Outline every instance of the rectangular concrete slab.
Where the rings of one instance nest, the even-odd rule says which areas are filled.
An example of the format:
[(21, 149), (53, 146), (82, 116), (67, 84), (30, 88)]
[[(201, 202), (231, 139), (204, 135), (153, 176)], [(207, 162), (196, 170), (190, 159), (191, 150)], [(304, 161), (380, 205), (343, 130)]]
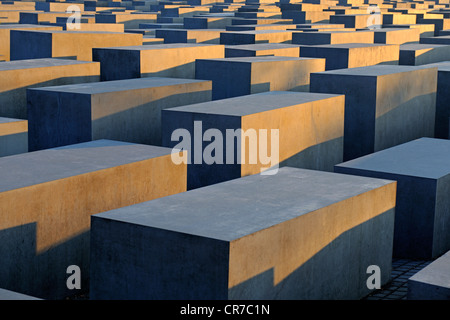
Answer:
[(89, 239), (90, 215), (184, 191), (186, 191), (186, 165), (175, 165), (171, 160), (172, 149), (106, 140), (97, 141), (0, 158), (0, 251), (2, 258), (0, 269), (0, 287), (45, 299), (62, 299), (75, 293), (66, 287), (67, 266), (74, 265), (80, 266), (82, 293), (87, 291), (89, 284)]
[(445, 139), (422, 138), (409, 142), (356, 159), (335, 166), (335, 172), (396, 180), (398, 182), (397, 191), (396, 218), (394, 240), (394, 257), (420, 259), (433, 259), (444, 253), (450, 249), (450, 235), (447, 227), (450, 222), (450, 199), (448, 195), (450, 191), (450, 141)]
[(195, 59), (224, 58), (224, 46), (212, 44), (192, 44), (180, 43), (178, 44), (161, 44), (137, 46), (103, 48), (93, 49), (93, 60), (101, 63), (101, 81), (128, 79), (153, 76), (164, 77), (195, 79)]
[(331, 44), (356, 43), (374, 43), (374, 31), (321, 31), (319, 32), (293, 32), (292, 37), (292, 44), (312, 45)]
[[(342, 162), (343, 150), (344, 96), (301, 92), (274, 91), (266, 93), (261, 93), (168, 109), (162, 111), (162, 136), (163, 146), (188, 150), (188, 188), (192, 189), (264, 171), (277, 166), (289, 166), (319, 170), (332, 171), (335, 164)], [(207, 135), (212, 133), (219, 139), (213, 143), (208, 143)]]
[(197, 59), (195, 63), (196, 79), (212, 80), (212, 100), (228, 98), (257, 93), (271, 91), (308, 91), (310, 82), (309, 78), (311, 73), (325, 71), (325, 60), (320, 58), (308, 58), (277, 56), (260, 56), (256, 57), (241, 57), (217, 59)]
[(390, 181), (285, 167), (275, 175), (254, 175), (92, 216), (91, 243), (91, 271), (90, 294), (93, 299), (192, 299), (196, 300), (233, 299), (359, 299), (370, 292), (366, 285), (368, 266), (374, 264), (380, 267), (381, 284), (388, 281), (391, 268), (392, 236), (395, 201), (395, 182)]
[(348, 44), (315, 45), (300, 45), (300, 57), (307, 57), (326, 58), (326, 70), (328, 70), (361, 67), (380, 64), (397, 65), (399, 60), (399, 45), (371, 44), (365, 44), (352, 43)]
[(92, 49), (102, 47), (142, 45), (142, 35), (129, 33), (76, 31), (39, 31), (17, 30), (11, 30), (11, 60), (35, 59), (42, 58), (63, 57), (86, 61), (92, 61)]
[(0, 24), (0, 55), (4, 55), (3, 59), (6, 61), (10, 61), (10, 30), (19, 30), (23, 29), (28, 30), (62, 30), (63, 28), (59, 26), (52, 26), (25, 24)]
[(90, 62), (61, 59), (31, 59), (5, 62), (0, 64), (0, 116), (5, 117), (23, 119), (27, 119), (27, 114), (26, 89), (45, 86), (70, 84), (77, 83), (86, 83), (100, 80), (100, 64), (97, 62)]
[(443, 61), (450, 61), (450, 45), (426, 44), (405, 44), (400, 46), (400, 57), (399, 64), (404, 65), (421, 65), (440, 62)]
[(449, 251), (412, 276), (412, 277), (408, 279), (408, 292), (407, 296), (408, 300), (450, 300), (450, 251)]
[(161, 145), (161, 109), (204, 102), (211, 100), (212, 81), (152, 77), (123, 80), (109, 81), (81, 84), (37, 88), (28, 90), (27, 96), (29, 128), (30, 132), (29, 146), (32, 151), (100, 139), (107, 139), (154, 145)]
[(311, 74), (311, 81), (310, 88), (311, 92), (342, 94), (346, 95), (344, 146), (344, 161), (349, 160), (381, 150), (422, 137), (433, 137), (435, 128), (437, 80), (437, 68), (426, 68), (410, 66), (394, 66), (379, 65), (373, 66), (334, 70)]

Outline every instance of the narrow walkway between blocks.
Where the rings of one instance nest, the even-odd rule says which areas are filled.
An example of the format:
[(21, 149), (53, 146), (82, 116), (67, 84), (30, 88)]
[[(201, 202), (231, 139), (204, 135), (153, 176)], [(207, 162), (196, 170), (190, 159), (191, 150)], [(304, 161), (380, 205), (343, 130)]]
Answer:
[(432, 262), (432, 261), (421, 260), (393, 259), (392, 266), (391, 281), (384, 286), (380, 289), (373, 292), (361, 300), (407, 300), (407, 282), (409, 278)]

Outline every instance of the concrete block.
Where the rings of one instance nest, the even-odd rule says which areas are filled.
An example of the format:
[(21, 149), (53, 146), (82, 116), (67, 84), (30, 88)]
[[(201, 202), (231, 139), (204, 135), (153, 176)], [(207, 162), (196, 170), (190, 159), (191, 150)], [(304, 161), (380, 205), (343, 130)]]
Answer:
[(80, 268), (81, 280), (81, 288), (77, 293), (87, 292), (89, 285), (89, 241), (90, 215), (186, 191), (186, 165), (174, 165), (171, 158), (172, 149), (106, 140), (97, 141), (0, 158), (0, 169), (2, 178), (0, 182), (0, 251), (2, 258), (0, 269), (0, 286), (5, 289), (46, 299), (62, 299), (75, 293), (66, 286), (68, 266), (75, 265)]
[(425, 44), (435, 44), (450, 45), (450, 36), (438, 36), (434, 37), (422, 38), (420, 40), (420, 43)]
[(0, 157), (12, 155), (22, 153), (28, 152), (28, 120), (6, 118), (0, 117)]
[(374, 43), (374, 31), (364, 31), (332, 31), (310, 32), (292, 32), (292, 44), (312, 45), (329, 44), (357, 43)]
[(435, 25), (433, 24), (402, 24), (400, 25), (383, 25), (383, 27), (388, 28), (414, 28), (419, 29), (420, 37), (433, 37), (435, 33)]
[(420, 33), (419, 29), (415, 28), (404, 28), (406, 29), (398, 28), (382, 28), (380, 29), (374, 29), (374, 43), (393, 44), (418, 43), (419, 43), (420, 39)]
[(157, 17), (157, 13), (141, 12), (132, 12), (122, 13), (116, 12), (114, 13), (97, 13), (95, 16), (95, 23), (104, 23), (123, 24), (125, 29), (139, 28), (139, 24), (144, 23), (152, 23), (156, 22)]
[(292, 35), (292, 31), (278, 30), (256, 30), (252, 31), (241, 31), (237, 32), (227, 31), (220, 33), (220, 43), (227, 45), (256, 44), (261, 43), (291, 43)]
[(366, 285), (368, 265), (379, 265), (381, 272), (381, 283), (386, 283), (390, 278), (394, 213), (395, 207), (395, 182), (382, 180), (286, 167), (281, 169), (277, 175), (254, 175), (92, 216), (91, 243), (91, 298), (101, 300), (152, 299), (213, 300), (268, 300), (277, 299), (318, 300), (359, 299), (370, 292)]
[(361, 67), (380, 64), (395, 65), (399, 63), (399, 45), (370, 44), (349, 43), (351, 44), (312, 45), (310, 46), (305, 45), (300, 47), (300, 57), (307, 57), (326, 58), (326, 70)]
[(280, 30), (285, 31), (291, 29), (295, 29), (297, 25), (293, 24), (260, 24), (256, 25), (236, 25), (226, 26), (226, 31), (248, 31), (269, 30)]
[(202, 16), (188, 17), (184, 18), (183, 23), (183, 27), (186, 29), (225, 29), (227, 26), (232, 25), (233, 16), (214, 16), (211, 15), (207, 16)]
[(0, 116), (4, 117), (22, 119), (27, 119), (27, 114), (26, 89), (30, 88), (46, 86), (78, 83), (82, 83), (98, 81), (100, 77), (100, 64), (97, 62), (90, 62), (60, 59), (33, 59), (29, 60), (24, 60), (4, 62), (0, 64)]
[(437, 259), (408, 279), (408, 289), (407, 300), (450, 300), (450, 251)]
[(142, 45), (142, 35), (129, 33), (73, 31), (37, 31), (11, 30), (11, 60), (18, 60), (44, 58), (61, 57), (69, 58), (86, 61), (92, 61), (92, 52), (93, 48), (98, 48), (116, 46), (125, 46)]
[(335, 166), (335, 172), (387, 179), (397, 181), (397, 193), (393, 257), (419, 259), (433, 259), (450, 250), (450, 234), (447, 229), (450, 222), (450, 199), (448, 195), (450, 191), (450, 165), (448, 160), (450, 155), (450, 140), (427, 138), (421, 138), (350, 161)]
[(450, 61), (450, 45), (426, 44), (405, 44), (400, 46), (400, 57), (399, 64), (404, 65), (422, 65), (444, 61)]
[(311, 81), (310, 88), (311, 92), (342, 94), (346, 95), (344, 146), (344, 160), (346, 161), (422, 137), (433, 137), (435, 125), (437, 81), (437, 68), (425, 68), (409, 66), (388, 66), (378, 65), (374, 66), (334, 70), (311, 74)]
[(0, 42), (1, 44), (0, 49), (0, 53), (5, 61), (10, 61), (10, 31), (13, 30), (23, 30), (21, 29), (30, 30), (62, 30), (63, 28), (59, 26), (49, 26), (39, 25), (17, 24), (0, 24)]
[(195, 79), (195, 59), (205, 59), (224, 58), (224, 46), (212, 44), (156, 44), (154, 45), (133, 46), (127, 47), (97, 48), (93, 49), (93, 60), (101, 62), (101, 81), (127, 79), (152, 76)]
[[(261, 172), (277, 165), (319, 170), (332, 171), (335, 164), (342, 162), (344, 117), (344, 96), (301, 92), (274, 91), (267, 93), (261, 93), (162, 110), (162, 144), (166, 147), (183, 148), (188, 151), (188, 189), (200, 187)], [(212, 132), (222, 135), (222, 145), (208, 143), (205, 139)], [(184, 134), (189, 134), (189, 138), (176, 136), (180, 128)], [(264, 145), (268, 147), (264, 156)], [(212, 151), (213, 147), (215, 155), (211, 159)], [(259, 144), (259, 153), (255, 152)]]
[(281, 56), (296, 57), (300, 57), (300, 46), (296, 45), (286, 44), (271, 43), (267, 44), (257, 44), (243, 45), (225, 46), (225, 58), (234, 57), (245, 57), (268, 56)]
[(196, 79), (212, 80), (212, 99), (214, 100), (240, 96), (250, 94), (269, 91), (308, 91), (310, 82), (309, 78), (311, 73), (325, 70), (325, 59), (276, 56), (261, 56), (257, 57), (244, 57), (213, 59), (197, 59), (195, 64), (196, 68)]
[(154, 145), (161, 145), (161, 110), (167, 108), (210, 101), (212, 85), (210, 81), (184, 79), (152, 77), (122, 80), (98, 82), (87, 84), (80, 84), (29, 89), (27, 94), (29, 127), (29, 147), (31, 151), (44, 149), (94, 140), (106, 139)]
[(367, 28), (369, 19), (372, 16), (369, 14), (336, 14), (330, 16), (330, 23), (333, 24), (344, 24), (345, 28), (356, 28), (360, 29)]
[(155, 36), (158, 38), (163, 38), (165, 43), (195, 43), (216, 44), (220, 44), (220, 34), (225, 30), (221, 29), (206, 29), (202, 30), (196, 29), (155, 29)]

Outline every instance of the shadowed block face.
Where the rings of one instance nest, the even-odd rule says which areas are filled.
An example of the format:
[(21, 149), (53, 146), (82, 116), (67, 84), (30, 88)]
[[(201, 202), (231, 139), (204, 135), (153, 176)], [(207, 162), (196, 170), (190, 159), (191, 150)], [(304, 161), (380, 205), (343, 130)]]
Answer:
[(93, 49), (93, 53), (94, 61), (101, 61), (101, 79), (104, 81), (158, 76), (159, 77), (166, 77), (195, 79), (195, 60), (199, 59), (220, 58), (224, 57), (224, 45), (202, 44), (190, 44), (180, 43), (178, 44), (160, 44), (139, 46), (97, 49)]
[(450, 249), (450, 236), (446, 228), (450, 222), (450, 201), (448, 196), (450, 188), (450, 168), (448, 159), (450, 154), (450, 141), (443, 139), (422, 138), (406, 143), (337, 165), (335, 171), (341, 173), (396, 180), (398, 184), (396, 215), (394, 239), (394, 257), (425, 259), (435, 258)]
[(314, 72), (325, 71), (325, 60), (318, 58), (301, 58), (274, 56), (262, 56), (260, 57), (241, 57), (233, 58), (196, 60), (196, 78), (212, 80), (213, 84), (213, 100), (228, 98), (270, 91), (308, 91), (310, 74)]
[[(344, 96), (288, 92), (263, 93), (162, 110), (163, 146), (189, 149), (188, 180), (188, 188), (190, 189), (236, 178), (241, 176), (258, 173), (278, 165), (286, 165), (321, 170), (332, 171), (333, 165), (342, 161), (342, 143), (344, 116)], [(187, 139), (174, 136), (178, 128), (188, 135)], [(214, 139), (205, 140), (208, 133), (214, 133), (218, 136)], [(210, 153), (214, 158), (208, 161)]]
[[(396, 182), (285, 167), (273, 176), (253, 175), (93, 216), (92, 238), (93, 254), (91, 293), (94, 299), (212, 299), (283, 299), (288, 297), (298, 299), (327, 299), (331, 298), (357, 299), (368, 293), (366, 268), (373, 264), (379, 265), (383, 284), (388, 281), (391, 267), (392, 236), (396, 189)], [(114, 266), (107, 257), (133, 262)], [(130, 234), (137, 235), (128, 241)], [(126, 282), (128, 290), (122, 289)]]
[(399, 56), (399, 45), (362, 44), (335, 44), (331, 45), (301, 46), (300, 55), (302, 57), (307, 57), (326, 58), (326, 70), (331, 70), (347, 68), (351, 68), (382, 64), (398, 64)]
[(37, 88), (28, 90), (27, 98), (28, 102), (28, 113), (30, 124), (30, 151), (101, 139), (108, 139), (154, 145), (161, 145), (161, 109), (209, 101), (211, 100), (211, 81), (168, 78), (149, 77), (143, 78), (92, 83), (88, 85), (84, 84)]
[(20, 153), (28, 152), (28, 121), (26, 120), (15, 119), (5, 118), (0, 117), (0, 157), (12, 155)]
[[(93, 214), (185, 191), (186, 187), (186, 165), (173, 165), (170, 149), (105, 140), (98, 141), (1, 158), (0, 165), (2, 178), (0, 184), (0, 251), (3, 255), (0, 276), (0, 285), (5, 288), (48, 298), (60, 298), (67, 294), (65, 271), (68, 265), (76, 264), (83, 270), (82, 275), (83, 287), (87, 286), (88, 276), (90, 216)], [(35, 270), (43, 270), (37, 275)]]
[(141, 34), (107, 32), (69, 31), (13, 31), (11, 33), (11, 60), (17, 60), (41, 58), (64, 57), (70, 57), (84, 61), (92, 61), (92, 49), (100, 47), (109, 47), (121, 45), (125, 46), (142, 45), (143, 37)]
[(313, 45), (328, 44), (359, 43), (374, 43), (374, 35), (373, 31), (364, 31), (348, 32), (342, 31), (330, 32), (322, 31), (320, 32), (293, 32), (292, 37), (292, 43), (295, 44)]
[(0, 24), (0, 43), (2, 44), (0, 47), (0, 55), (3, 55), (3, 60), (8, 61), (10, 60), (10, 30), (19, 30), (23, 29), (28, 30), (62, 30), (63, 28), (59, 26), (52, 26), (20, 24)]
[(425, 136), (431, 137), (434, 133), (434, 128), (436, 105), (437, 68), (426, 68), (403, 66), (379, 66), (343, 69), (311, 74), (311, 91), (316, 92), (340, 94), (346, 94), (344, 146), (344, 160), (350, 160), (377, 151)]
[(26, 89), (40, 86), (57, 85), (98, 81), (100, 77), (100, 64), (97, 62), (87, 62), (59, 59), (31, 59), (29, 60), (24, 60), (5, 62), (0, 65), (0, 116), (21, 119), (27, 119), (26, 98)]
[(263, 56), (281, 56), (296, 57), (300, 57), (300, 47), (298, 46), (286, 44), (256, 44), (254, 45), (248, 45), (226, 46), (225, 49), (225, 57), (240, 57)]

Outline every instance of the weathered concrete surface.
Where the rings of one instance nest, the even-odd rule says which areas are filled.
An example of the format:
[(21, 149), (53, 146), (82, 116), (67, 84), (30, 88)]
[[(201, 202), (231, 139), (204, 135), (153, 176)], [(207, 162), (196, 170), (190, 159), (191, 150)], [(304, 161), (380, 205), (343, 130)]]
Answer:
[(227, 31), (220, 33), (220, 43), (227, 45), (256, 44), (261, 43), (291, 43), (292, 35), (293, 31), (279, 30), (256, 30), (252, 31), (237, 31), (239, 32)]
[(97, 62), (89, 62), (60, 59), (31, 59), (29, 60), (23, 60), (4, 62), (0, 64), (0, 116), (5, 117), (23, 119), (27, 119), (27, 112), (26, 89), (45, 86), (70, 84), (77, 83), (88, 83), (100, 80), (100, 64)]
[[(344, 96), (301, 92), (276, 92), (262, 93), (162, 110), (162, 139), (164, 147), (174, 147), (188, 149), (188, 190), (264, 171), (274, 166), (291, 166), (310, 169), (332, 171), (335, 164), (342, 162), (343, 149), (344, 111)], [(223, 138), (223, 145), (210, 144), (202, 138), (209, 129), (220, 131)], [(177, 129), (183, 129), (190, 134), (190, 141), (173, 135)], [(206, 158), (212, 151), (213, 146), (215, 150), (215, 155), (212, 161)], [(278, 129), (278, 140), (276, 133)], [(267, 146), (265, 151), (263, 145)]]
[(0, 117), (0, 157), (12, 155), (22, 153), (28, 152), (28, 121), (26, 120), (6, 118)]
[(450, 251), (449, 251), (408, 279), (408, 291), (407, 300), (450, 300)]
[(104, 140), (97, 141), (0, 158), (0, 252), (2, 259), (0, 266), (0, 287), (45, 299), (61, 299), (74, 293), (66, 287), (67, 274), (66, 270), (69, 265), (78, 265), (81, 270), (81, 292), (88, 290), (89, 268), (89, 239), (90, 215), (185, 191), (186, 187), (186, 165), (175, 165), (171, 159), (172, 149)]
[(442, 139), (422, 138), (350, 161), (335, 166), (335, 172), (388, 179), (398, 181), (397, 191), (396, 214), (393, 257), (424, 259), (433, 259), (444, 253), (450, 249), (450, 234), (447, 229), (450, 222), (450, 198), (448, 197), (450, 190), (450, 141)]
[(103, 48), (93, 49), (93, 60), (101, 62), (101, 80), (104, 81), (137, 78), (153, 76), (164, 77), (195, 79), (195, 59), (224, 58), (224, 46), (212, 44), (182, 44), (161, 44), (137, 46), (123, 47)]
[(310, 74), (314, 72), (325, 71), (325, 60), (318, 58), (308, 58), (276, 56), (262, 56), (258, 57), (243, 57), (216, 59), (197, 59), (195, 65), (196, 79), (212, 80), (212, 99), (216, 100), (269, 91), (309, 91)]
[(433, 137), (435, 128), (437, 81), (437, 68), (428, 68), (408, 66), (392, 66), (379, 65), (356, 68), (334, 70), (311, 74), (311, 81), (310, 88), (311, 92), (346, 94), (344, 146), (344, 160), (346, 161), (422, 137)]
[(210, 101), (212, 96), (212, 81), (153, 77), (90, 83), (29, 89), (27, 96), (29, 128), (29, 143), (30, 151), (38, 150), (101, 139), (107, 139), (161, 146), (161, 110), (168, 108)]
[(275, 175), (254, 175), (92, 216), (91, 243), (91, 271), (90, 294), (92, 299), (195, 299), (359, 299), (370, 292), (366, 285), (368, 265), (379, 265), (381, 272), (381, 284), (386, 283), (390, 278), (396, 183), (390, 181), (285, 167)]

